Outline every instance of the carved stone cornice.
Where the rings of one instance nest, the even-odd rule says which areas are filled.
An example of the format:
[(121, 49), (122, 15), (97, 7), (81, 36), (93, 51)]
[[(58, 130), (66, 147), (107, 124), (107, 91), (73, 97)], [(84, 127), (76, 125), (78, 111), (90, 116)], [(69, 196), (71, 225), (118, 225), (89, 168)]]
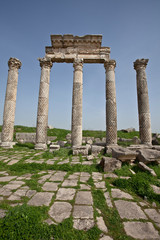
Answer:
[(53, 64), (50, 58), (38, 58), (38, 59), (40, 63), (41, 68), (44, 68), (42, 67), (46, 68), (50, 68), (50, 70)]
[(19, 59), (15, 58), (10, 58), (8, 62), (9, 69), (20, 69), (22, 65), (21, 61)]
[(134, 63), (134, 68), (136, 71), (140, 69), (145, 69), (149, 60), (150, 59), (137, 59)]
[(106, 61), (104, 64), (104, 68), (105, 66), (106, 71), (114, 71), (114, 70), (116, 66), (116, 61), (114, 60), (109, 60), (110, 61)]
[(77, 59), (74, 59), (73, 66), (75, 71), (82, 71), (83, 69), (83, 59), (79, 58), (75, 58)]

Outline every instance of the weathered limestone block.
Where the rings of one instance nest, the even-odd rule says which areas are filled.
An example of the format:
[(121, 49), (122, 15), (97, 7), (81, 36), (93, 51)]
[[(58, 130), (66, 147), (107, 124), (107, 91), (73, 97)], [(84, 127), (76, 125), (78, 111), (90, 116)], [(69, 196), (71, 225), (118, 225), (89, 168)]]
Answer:
[(22, 143), (27, 143), (28, 142), (35, 143), (36, 137), (36, 133), (16, 133), (16, 140)]
[(104, 63), (104, 65), (106, 72), (106, 145), (116, 145), (117, 143), (117, 115), (116, 98), (115, 79), (115, 70), (116, 64), (115, 60), (109, 60), (109, 61)]
[(75, 59), (73, 66), (74, 68), (74, 72), (73, 87), (72, 106), (72, 146), (81, 146), (82, 144), (82, 107), (83, 89), (83, 59)]
[(8, 74), (8, 78), (6, 92), (4, 108), (3, 119), (3, 123), (1, 140), (2, 142), (1, 146), (5, 148), (11, 148), (13, 147), (12, 142), (13, 142), (14, 122), (15, 118), (16, 98), (17, 94), (18, 74), (18, 69), (20, 69), (22, 64), (17, 58), (10, 58), (8, 62), (9, 69)]
[(139, 162), (138, 165), (141, 169), (148, 172), (153, 176), (157, 176), (154, 170), (145, 165), (143, 162)]
[(129, 128), (125, 129), (120, 130), (126, 133), (128, 133), (136, 131), (135, 128)]
[(120, 169), (122, 164), (122, 162), (114, 158), (107, 157), (103, 157), (100, 163), (100, 166), (103, 168), (104, 172), (112, 172), (117, 169)]
[(151, 149), (142, 149), (137, 151), (138, 153), (137, 159), (141, 162), (144, 162), (146, 164), (150, 164), (148, 163), (154, 162), (158, 164), (160, 163), (160, 151), (155, 150)]
[(112, 157), (115, 158), (116, 158), (122, 161), (123, 162), (134, 160), (135, 160), (138, 154), (136, 151), (132, 151), (128, 149), (121, 147), (115, 147), (117, 148), (112, 148)]
[(95, 156), (97, 156), (104, 148), (105, 147), (93, 145), (91, 147), (91, 154)]
[(80, 155), (87, 156), (88, 154), (88, 147), (86, 146), (78, 146), (80, 147), (75, 147), (71, 148), (73, 149), (73, 155), (77, 155), (82, 154)]
[(58, 150), (60, 149), (60, 145), (56, 145), (52, 144), (51, 146), (50, 144), (50, 148), (49, 152), (59, 151)]
[(47, 147), (47, 136), (48, 118), (48, 111), (49, 93), (50, 74), (51, 66), (52, 68), (52, 63), (50, 59), (45, 58), (41, 58), (40, 60), (39, 58), (41, 69), (41, 73), (40, 86), (39, 93), (38, 108), (37, 119), (36, 138), (36, 142), (35, 149), (46, 149)]
[(139, 119), (139, 128), (141, 143), (144, 144), (151, 144), (152, 139), (151, 134), (151, 127), (150, 112), (149, 105), (148, 90), (146, 74), (145, 70), (148, 62), (148, 59), (137, 59), (134, 63), (134, 69), (136, 70), (137, 86), (138, 107)]

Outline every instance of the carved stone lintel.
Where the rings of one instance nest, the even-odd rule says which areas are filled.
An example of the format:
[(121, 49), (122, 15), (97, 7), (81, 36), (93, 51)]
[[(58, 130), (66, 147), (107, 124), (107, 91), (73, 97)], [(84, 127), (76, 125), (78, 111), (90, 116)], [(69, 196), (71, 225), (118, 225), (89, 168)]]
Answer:
[(81, 71), (82, 71), (83, 67), (83, 59), (78, 58), (76, 59), (75, 59), (73, 64), (74, 70), (74, 71), (78, 71), (76, 70)]
[(49, 68), (50, 68), (50, 70), (53, 64), (50, 58), (38, 58), (38, 59), (40, 63), (41, 69), (42, 67)]
[(137, 59), (134, 63), (134, 68), (136, 71), (140, 69), (145, 69), (148, 63), (149, 59)]
[(114, 60), (109, 60), (110, 61), (106, 61), (104, 64), (104, 68), (105, 66), (106, 71), (114, 71), (114, 70), (116, 66), (116, 61)]
[(9, 69), (15, 69), (13, 68), (20, 69), (22, 65), (22, 64), (20, 60), (16, 58), (10, 58), (8, 62)]

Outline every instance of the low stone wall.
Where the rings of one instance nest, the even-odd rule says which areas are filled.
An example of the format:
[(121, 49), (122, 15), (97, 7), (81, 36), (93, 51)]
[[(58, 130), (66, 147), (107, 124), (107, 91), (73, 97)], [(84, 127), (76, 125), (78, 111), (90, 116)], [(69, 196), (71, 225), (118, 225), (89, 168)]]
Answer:
[(16, 133), (16, 140), (23, 143), (35, 143), (36, 139), (36, 133)]

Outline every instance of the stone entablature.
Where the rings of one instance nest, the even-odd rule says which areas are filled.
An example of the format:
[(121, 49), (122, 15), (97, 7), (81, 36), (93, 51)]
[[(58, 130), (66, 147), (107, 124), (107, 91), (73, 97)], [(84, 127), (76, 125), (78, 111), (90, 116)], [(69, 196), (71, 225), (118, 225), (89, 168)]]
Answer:
[(51, 35), (51, 42), (52, 46), (50, 47), (46, 47), (46, 58), (51, 58), (52, 62), (62, 62), (73, 63), (75, 58), (82, 58), (84, 63), (104, 63), (104, 62), (109, 60), (110, 56), (110, 48), (108, 47), (102, 47), (101, 45), (102, 39), (102, 35), (87, 35), (83, 36), (63, 35)]

